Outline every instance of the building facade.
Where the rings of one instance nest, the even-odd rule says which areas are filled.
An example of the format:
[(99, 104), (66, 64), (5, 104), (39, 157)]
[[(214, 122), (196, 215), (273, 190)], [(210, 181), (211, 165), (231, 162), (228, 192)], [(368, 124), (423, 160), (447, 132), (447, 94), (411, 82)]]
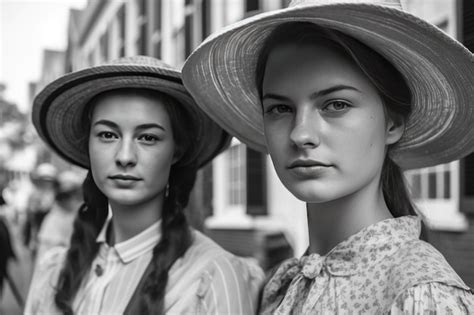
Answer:
[[(229, 24), (256, 13), (282, 8), (288, 6), (289, 0), (107, 0), (91, 1), (82, 12), (71, 12), (68, 49), (66, 53), (66, 70), (72, 71), (125, 56), (146, 55), (157, 57), (170, 64), (180, 68), (189, 54), (205, 37)], [(234, 138), (230, 148), (215, 159), (212, 164), (200, 171), (191, 201), (190, 213), (198, 217), (196, 222), (205, 217), (207, 229), (248, 230), (270, 230), (283, 231), (293, 248), (295, 255), (301, 255), (308, 245), (305, 205), (290, 194), (279, 181), (268, 156), (251, 150)], [(474, 163), (474, 155), (462, 160), (425, 169), (409, 171), (406, 175), (413, 196), (429, 227), (432, 243), (442, 251), (457, 271), (469, 285), (474, 286)], [(403, 3), (408, 11), (435, 24), (450, 35), (461, 40), (472, 50), (474, 45), (473, 33), (474, 11), (470, 0), (407, 0)]]

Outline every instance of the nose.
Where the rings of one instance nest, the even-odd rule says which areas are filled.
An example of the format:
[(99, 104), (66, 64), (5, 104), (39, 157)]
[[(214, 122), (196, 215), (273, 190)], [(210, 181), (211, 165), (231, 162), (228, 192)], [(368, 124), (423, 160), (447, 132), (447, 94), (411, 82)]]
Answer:
[(318, 126), (320, 125), (319, 116), (318, 114), (310, 110), (302, 110), (297, 112), (294, 118), (294, 123), (293, 128), (291, 131), (290, 138), (295, 147), (301, 149), (305, 149), (316, 148), (320, 143), (320, 131)]
[(123, 167), (132, 166), (136, 164), (137, 160), (137, 154), (135, 146), (135, 144), (132, 139), (127, 139), (123, 138), (120, 142), (116, 153), (115, 160), (116, 165), (119, 166)]

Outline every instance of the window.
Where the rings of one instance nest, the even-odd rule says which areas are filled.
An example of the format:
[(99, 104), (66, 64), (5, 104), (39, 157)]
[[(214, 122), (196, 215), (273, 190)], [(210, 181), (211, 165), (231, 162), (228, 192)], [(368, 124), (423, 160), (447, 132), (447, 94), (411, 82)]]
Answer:
[(246, 183), (247, 207), (246, 212), (250, 215), (267, 215), (266, 188), (266, 180), (265, 163), (266, 159), (265, 154), (255, 151), (247, 147), (246, 152)]
[(410, 188), (413, 199), (450, 199), (454, 192), (452, 192), (452, 187), (451, 183), (454, 176), (454, 172), (456, 168), (453, 163), (448, 164), (444, 164), (433, 167), (408, 171), (406, 174), (408, 185)]
[(455, 161), (448, 164), (444, 164), (426, 168), (407, 171), (405, 174), (410, 192), (416, 206), (423, 216), (428, 226), (433, 229), (459, 231), (467, 228), (468, 224), (466, 219), (459, 210), (460, 208), (460, 161)]

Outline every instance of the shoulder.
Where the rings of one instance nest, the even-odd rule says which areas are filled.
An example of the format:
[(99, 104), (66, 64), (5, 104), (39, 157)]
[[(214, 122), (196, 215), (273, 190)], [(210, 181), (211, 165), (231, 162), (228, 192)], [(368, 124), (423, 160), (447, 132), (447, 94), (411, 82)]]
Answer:
[[(431, 245), (421, 240), (414, 240), (407, 243), (398, 250), (393, 256), (388, 258), (391, 262), (391, 267), (388, 272), (389, 294), (391, 297), (392, 301), (403, 299), (408, 294), (416, 294), (422, 290), (424, 295), (428, 292), (442, 292), (437, 289), (444, 288), (452, 288), (452, 292), (465, 292), (470, 295), (470, 290), (449, 264), (440, 252)], [(424, 290), (428, 287), (428, 291)]]
[(263, 279), (263, 272), (254, 259), (250, 258), (237, 257), (224, 249), (208, 237), (198, 231), (194, 231), (194, 241), (186, 254), (190, 258), (201, 267), (202, 272), (213, 277), (218, 276), (226, 278), (232, 277), (247, 278), (250, 282), (252, 278)]
[(166, 297), (166, 309), (168, 313), (223, 314), (255, 314), (258, 296), (264, 275), (260, 267), (251, 259), (238, 257), (228, 252), (206, 236), (197, 231), (193, 231), (194, 240), (184, 255), (174, 263), (170, 271)]
[(474, 295), (470, 291), (461, 289), (457, 287), (434, 282), (419, 285), (412, 287), (399, 294), (390, 309), (390, 314), (423, 314), (427, 313), (434, 314), (474, 314)]
[(421, 240), (416, 240), (408, 242), (397, 251), (394, 256), (390, 258), (392, 262), (392, 266), (390, 274), (393, 279), (399, 279), (402, 286), (412, 286), (418, 284), (432, 282), (440, 282), (463, 288), (467, 287), (446, 260), (442, 254), (431, 245)]
[(193, 244), (186, 255), (193, 256), (193, 269), (197, 265), (198, 275), (198, 286), (195, 294), (198, 300), (198, 309), (202, 310), (202, 313), (221, 313), (244, 314), (255, 313), (258, 298), (264, 278), (264, 273), (255, 260), (251, 258), (238, 257), (228, 252), (206, 236), (198, 232), (194, 232), (195, 239)]
[(38, 262), (35, 268), (35, 274), (43, 275), (46, 273), (50, 276), (55, 273), (59, 273), (65, 259), (67, 252), (67, 248), (55, 247), (45, 253)]
[(37, 263), (29, 290), (25, 309), (25, 313), (34, 313), (51, 312), (55, 309), (54, 300), (55, 289), (57, 284), (58, 277), (66, 255), (67, 250), (64, 248), (53, 248), (42, 256), (41, 260)]

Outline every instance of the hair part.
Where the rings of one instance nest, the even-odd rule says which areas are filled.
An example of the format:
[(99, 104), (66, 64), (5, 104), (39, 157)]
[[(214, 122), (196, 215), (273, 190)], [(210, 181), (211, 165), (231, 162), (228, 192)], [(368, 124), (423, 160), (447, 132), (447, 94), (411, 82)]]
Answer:
[[(260, 99), (262, 98), (262, 90), (266, 66), (269, 56), (274, 49), (289, 45), (324, 45), (335, 49), (354, 63), (358, 67), (377, 90), (383, 102), (386, 117), (391, 120), (397, 125), (407, 120), (411, 112), (411, 90), (401, 73), (386, 59), (373, 49), (354, 38), (336, 30), (327, 28), (308, 22), (289, 22), (277, 26), (271, 33), (264, 43), (257, 62), (256, 73), (256, 82)], [(382, 168), (381, 183), (383, 195), (388, 208), (394, 217), (398, 217), (406, 215), (416, 215), (416, 211), (408, 192), (402, 171), (396, 163), (390, 158), (390, 153), (397, 144), (389, 145)]]
[[(196, 161), (186, 160), (186, 156), (193, 150), (192, 132), (189, 128), (195, 123), (190, 114), (183, 106), (172, 97), (158, 91), (143, 89), (118, 89), (104, 92), (93, 98), (89, 103), (83, 119), (88, 141), (92, 113), (98, 101), (109, 94), (132, 94), (149, 97), (161, 101), (169, 115), (173, 132), (173, 136), (180, 159), (171, 166), (169, 181), (169, 192), (163, 203), (161, 226), (161, 239), (153, 249), (152, 266), (152, 272), (145, 280), (142, 286), (136, 289), (141, 290), (139, 305), (142, 313), (152, 314), (163, 313), (165, 294), (169, 270), (176, 260), (182, 256), (192, 243), (192, 235), (184, 211), (188, 203), (190, 194), (194, 184), (198, 167)], [(90, 169), (83, 185), (84, 204), (82, 205), (74, 223), (74, 228), (70, 246), (59, 276), (55, 298), (56, 306), (65, 314), (73, 314), (72, 305), (82, 281), (90, 272), (92, 263), (97, 255), (100, 246), (96, 241), (98, 234), (105, 223), (108, 211), (108, 200), (94, 182)]]

